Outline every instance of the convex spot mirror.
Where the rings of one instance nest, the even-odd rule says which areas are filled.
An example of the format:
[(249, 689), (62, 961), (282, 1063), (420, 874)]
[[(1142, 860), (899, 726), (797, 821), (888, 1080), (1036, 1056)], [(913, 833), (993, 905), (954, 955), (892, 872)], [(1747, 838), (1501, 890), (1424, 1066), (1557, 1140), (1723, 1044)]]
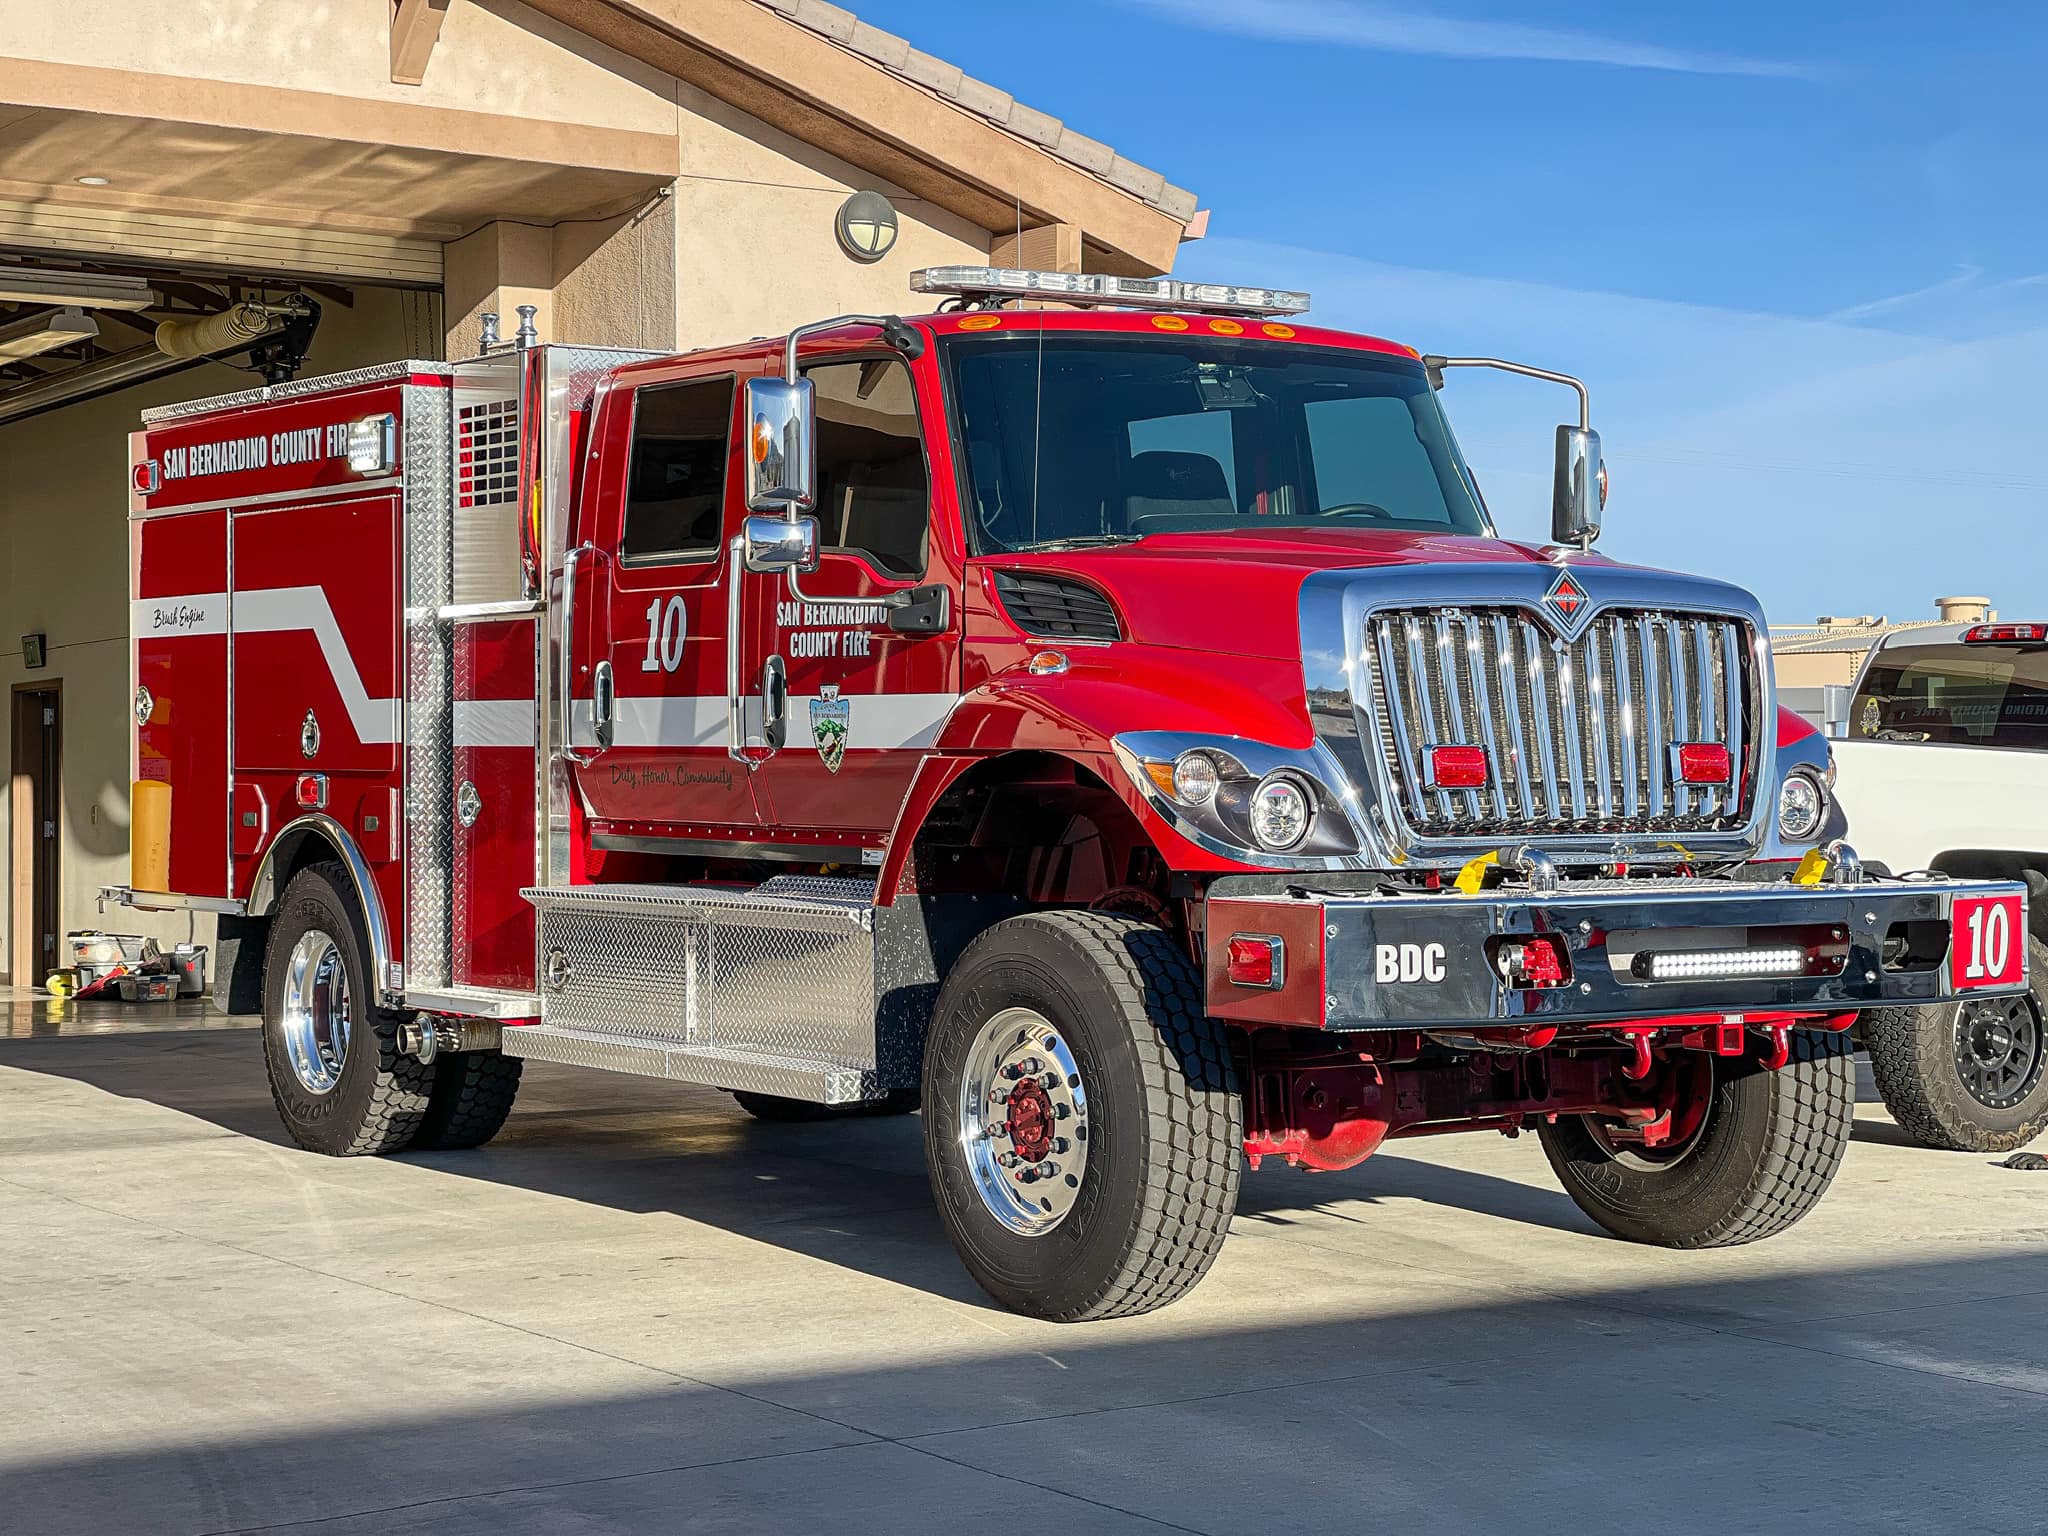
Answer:
[(1557, 544), (1587, 547), (1598, 538), (1607, 489), (1607, 480), (1598, 433), (1588, 428), (1560, 425), (1557, 429), (1553, 505), (1552, 541)]
[(816, 568), (818, 561), (818, 525), (814, 518), (749, 515), (743, 523), (744, 564), (749, 571), (760, 573), (789, 571), (808, 572)]
[(746, 498), (749, 509), (756, 512), (807, 511), (816, 504), (815, 397), (812, 383), (806, 378), (793, 383), (778, 377), (750, 379), (746, 385), (747, 445)]

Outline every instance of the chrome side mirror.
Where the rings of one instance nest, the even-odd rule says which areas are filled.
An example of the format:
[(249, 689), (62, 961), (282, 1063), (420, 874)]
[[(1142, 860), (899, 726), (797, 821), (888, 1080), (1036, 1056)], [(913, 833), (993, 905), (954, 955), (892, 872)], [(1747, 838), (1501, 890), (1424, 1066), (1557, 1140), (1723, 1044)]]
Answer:
[(789, 571), (806, 572), (816, 569), (818, 561), (818, 525), (813, 517), (792, 518), (756, 514), (746, 517), (743, 526), (743, 556), (746, 570), (757, 573)]
[(1606, 476), (1598, 433), (1588, 428), (1560, 425), (1557, 429), (1553, 505), (1552, 542), (1587, 549), (1599, 537), (1601, 516), (1606, 497)]
[(746, 383), (747, 441), (747, 506), (754, 512), (810, 510), (816, 501), (815, 424), (815, 395), (812, 383), (805, 378), (792, 382), (780, 377), (751, 379)]

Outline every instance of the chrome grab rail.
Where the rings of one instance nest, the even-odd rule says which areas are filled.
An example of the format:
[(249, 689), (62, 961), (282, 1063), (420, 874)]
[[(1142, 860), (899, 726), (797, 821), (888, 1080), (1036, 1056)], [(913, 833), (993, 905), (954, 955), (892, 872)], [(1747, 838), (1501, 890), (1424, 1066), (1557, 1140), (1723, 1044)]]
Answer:
[(557, 669), (557, 693), (560, 703), (559, 729), (560, 755), (578, 767), (593, 762), (602, 748), (597, 746), (583, 756), (573, 741), (573, 656), (576, 570), (582, 556), (595, 552), (595, 546), (587, 542), (565, 551), (560, 570), (562, 616)]
[(741, 598), (745, 572), (745, 542), (743, 536), (735, 536), (728, 544), (729, 571), (727, 584), (726, 659), (726, 684), (728, 715), (728, 757), (751, 771), (758, 765), (759, 760), (749, 756), (746, 748), (743, 693), (740, 678)]

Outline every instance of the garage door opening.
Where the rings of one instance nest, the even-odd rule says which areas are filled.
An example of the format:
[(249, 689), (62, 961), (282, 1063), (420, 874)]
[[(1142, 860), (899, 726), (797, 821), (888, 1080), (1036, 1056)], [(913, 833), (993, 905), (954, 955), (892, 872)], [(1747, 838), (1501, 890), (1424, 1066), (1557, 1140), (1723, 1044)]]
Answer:
[(10, 862), (12, 933), (9, 949), (15, 986), (36, 985), (59, 964), (60, 840), (58, 830), (61, 760), (61, 687), (55, 684), (17, 684), (12, 692), (10, 807), (12, 830)]

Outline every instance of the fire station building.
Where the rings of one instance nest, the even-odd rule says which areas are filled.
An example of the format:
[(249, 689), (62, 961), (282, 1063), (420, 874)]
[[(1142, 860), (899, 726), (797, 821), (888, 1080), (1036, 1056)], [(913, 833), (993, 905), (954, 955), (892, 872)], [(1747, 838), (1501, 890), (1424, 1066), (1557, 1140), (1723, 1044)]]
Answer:
[[(66, 959), (63, 934), (99, 923), (95, 892), (128, 877), (129, 813), (127, 437), (147, 407), (395, 359), (468, 355), (493, 315), (509, 339), (526, 310), (541, 339), (674, 350), (775, 332), (833, 312), (904, 310), (913, 268), (966, 262), (1140, 275), (1170, 271), (1179, 242), (1201, 232), (1194, 196), (1097, 141), (823, 0), (74, 0), (0, 6), (0, 691), (6, 698), (9, 793), (0, 800), (0, 976), (26, 986)], [(181, 941), (206, 919), (121, 912), (107, 923)]]

